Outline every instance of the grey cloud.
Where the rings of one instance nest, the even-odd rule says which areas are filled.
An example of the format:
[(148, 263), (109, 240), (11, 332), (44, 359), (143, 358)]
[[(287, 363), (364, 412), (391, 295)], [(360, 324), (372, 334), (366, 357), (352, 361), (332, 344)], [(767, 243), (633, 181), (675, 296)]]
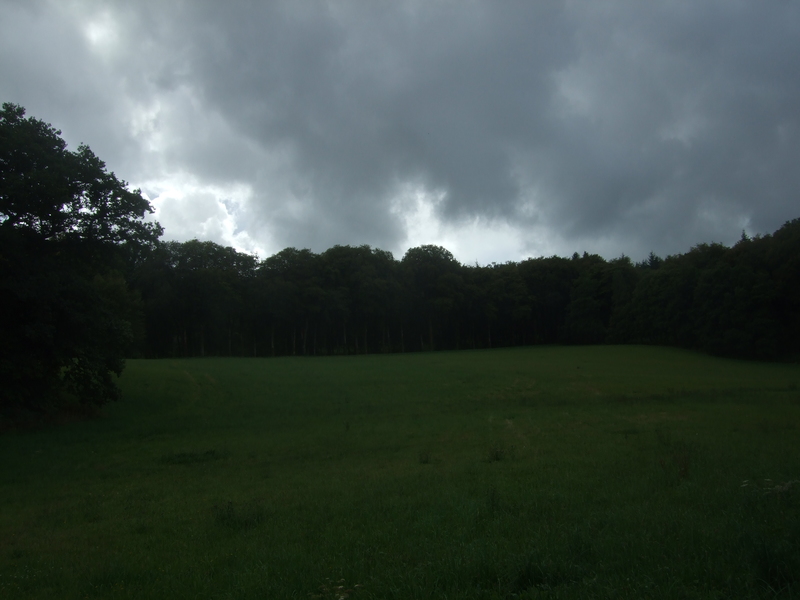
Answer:
[[(800, 24), (797, 7), (786, 4), (766, 11), (763, 4), (722, 4), (678, 11), (662, 9), (656, 16), (639, 5), (614, 13), (614, 20), (583, 22), (577, 38), (583, 45), (580, 61), (570, 67), (578, 84), (586, 86), (590, 104), (586, 114), (562, 116), (548, 163), (553, 169), (534, 178), (548, 183), (554, 221), (561, 224), (568, 237), (590, 237), (604, 232), (633, 233), (627, 252), (644, 251), (648, 242), (663, 252), (683, 251), (693, 243), (715, 239), (728, 242), (744, 222), (757, 231), (771, 231), (793, 216), (792, 203), (798, 177), (789, 157), (798, 155), (797, 119), (799, 110), (800, 42), (788, 32)], [(642, 213), (648, 213), (653, 222), (641, 222)], [(708, 210), (717, 214), (708, 222)]]
[[(335, 243), (365, 243), (394, 248), (406, 235), (393, 198), (411, 184), (445, 194), (437, 209), (440, 219), (455, 224), (478, 217), (506, 220), (524, 232), (547, 230), (556, 247), (638, 256), (680, 252), (701, 241), (734, 241), (741, 227), (767, 233), (795, 216), (800, 144), (800, 9), (796, 3), (681, 1), (657, 4), (612, 0), (600, 2), (337, 2), (324, 4), (295, 2), (202, 2), (78, 3), (75, 22), (100, 10), (112, 10), (128, 48), (105, 66), (90, 55), (79, 35), (59, 26), (57, 4), (37, 3), (34, 10), (0, 0), (5, 32), (26, 31), (6, 40), (4, 49), (16, 48), (20, 57), (0, 59), (3, 98), (25, 103), (31, 113), (82, 131), (97, 153), (144, 179), (154, 170), (185, 171), (210, 184), (246, 183), (253, 187), (253, 200), (237, 215), (252, 236), (269, 235), (277, 245), (309, 246), (319, 251)], [(147, 105), (162, 106), (150, 127), (161, 132), (160, 163), (122, 126), (126, 110)], [(25, 38), (52, 33), (52, 40), (39, 49)]]
[(343, 241), (373, 230), (384, 240), (401, 235), (389, 206), (398, 183), (414, 180), (447, 193), (441, 208), (445, 219), (484, 213), (510, 215), (519, 193), (511, 174), (510, 151), (543, 128), (540, 107), (546, 104), (551, 83), (548, 69), (564, 61), (569, 51), (568, 32), (557, 4), (505, 13), (463, 11), (458, 4), (435, 4), (410, 18), (402, 6), (365, 15), (354, 8), (321, 14), (293, 13), (294, 5), (270, 5), (253, 15), (224, 11), (204, 15), (201, 21), (219, 25), (212, 40), (198, 46), (194, 64), (208, 101), (221, 108), (241, 133), (261, 143), (284, 143), (293, 150), (295, 172), (331, 231), (326, 242)]

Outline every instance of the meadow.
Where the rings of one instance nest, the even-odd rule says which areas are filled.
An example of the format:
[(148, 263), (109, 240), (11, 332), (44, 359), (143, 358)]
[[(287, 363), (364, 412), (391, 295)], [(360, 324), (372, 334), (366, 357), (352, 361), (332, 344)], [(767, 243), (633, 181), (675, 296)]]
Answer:
[(0, 434), (0, 596), (4, 598), (232, 598), (477, 599), (542, 598), (800, 598), (800, 365), (732, 361), (668, 348), (595, 346), (317, 358), (130, 360), (120, 382), (125, 399), (108, 406), (98, 418)]

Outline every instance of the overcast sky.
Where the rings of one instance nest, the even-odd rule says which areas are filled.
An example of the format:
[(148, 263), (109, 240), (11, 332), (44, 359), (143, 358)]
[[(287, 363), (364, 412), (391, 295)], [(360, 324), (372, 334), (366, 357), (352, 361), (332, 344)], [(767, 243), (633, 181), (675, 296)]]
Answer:
[(768, 233), (800, 215), (800, 6), (796, 0), (578, 1), (367, 0), (337, 1), (138, 0), (134, 2), (63, 0), (0, 0), (0, 100), (23, 105), (29, 114), (56, 125), (72, 148), (85, 141), (119, 177), (142, 189), (156, 209), (167, 239), (207, 239), (266, 257), (288, 246), (322, 251), (335, 244), (369, 245), (392, 251), (398, 260), (409, 247), (430, 243), (446, 246), (463, 262), (481, 264), (578, 251), (643, 259), (651, 250), (662, 256), (686, 251), (699, 242), (734, 243), (742, 233)]

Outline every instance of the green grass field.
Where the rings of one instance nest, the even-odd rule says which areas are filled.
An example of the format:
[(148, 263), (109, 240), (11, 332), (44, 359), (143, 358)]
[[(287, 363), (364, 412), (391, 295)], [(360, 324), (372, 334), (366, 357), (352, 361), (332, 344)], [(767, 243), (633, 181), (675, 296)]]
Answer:
[(121, 382), (125, 396), (98, 419), (0, 435), (0, 598), (337, 598), (341, 579), (351, 598), (661, 598), (800, 597), (800, 366), (723, 360), (672, 349), (640, 347), (539, 347), (508, 350), (331, 358), (217, 359), (130, 361)]

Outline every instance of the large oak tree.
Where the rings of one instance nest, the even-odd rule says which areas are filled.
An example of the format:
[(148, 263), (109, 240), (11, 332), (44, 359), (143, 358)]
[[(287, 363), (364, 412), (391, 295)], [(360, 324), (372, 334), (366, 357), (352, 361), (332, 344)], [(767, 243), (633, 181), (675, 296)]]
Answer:
[(120, 375), (134, 333), (136, 302), (129, 293), (123, 274), (127, 264), (156, 242), (162, 231), (159, 224), (143, 219), (152, 209), (147, 200), (108, 170), (103, 162), (85, 144), (70, 152), (59, 131), (39, 119), (26, 117), (24, 108), (5, 102), (0, 113), (0, 321), (2, 325), (0, 353), (0, 411), (11, 412), (24, 408), (36, 410), (68, 401), (82, 405), (99, 405), (119, 396), (112, 374)]

